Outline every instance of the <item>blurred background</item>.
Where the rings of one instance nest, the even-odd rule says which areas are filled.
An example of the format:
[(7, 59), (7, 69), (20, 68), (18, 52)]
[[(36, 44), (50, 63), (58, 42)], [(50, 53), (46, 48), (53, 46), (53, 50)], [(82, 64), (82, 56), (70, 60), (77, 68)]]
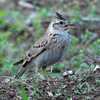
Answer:
[[(100, 0), (0, 0), (0, 100), (100, 100)], [(17, 81), (13, 79), (12, 79), (11, 83), (6, 80), (7, 79), (11, 76), (15, 75), (20, 66), (14, 66), (13, 63), (14, 63), (23, 57), (24, 57), (25, 53), (34, 43), (36, 41), (42, 36), (44, 35), (49, 23), (54, 16), (56, 11), (64, 13), (70, 23), (71, 23), (75, 26), (73, 29), (69, 30), (71, 35), (72, 35), (72, 40), (70, 45), (65, 55), (65, 59), (57, 64), (47, 67), (46, 72), (41, 72), (46, 78), (45, 80), (37, 82), (34, 82), (37, 80), (31, 80), (31, 79), (24, 81), (23, 80)], [(33, 98), (34, 99), (30, 99), (28, 98)]]
[[(44, 34), (48, 26), (48, 25), (57, 10), (58, 11), (63, 12), (67, 17), (69, 21), (75, 25), (76, 27), (70, 31), (72, 34), (72, 41), (70, 46), (65, 56), (65, 60), (61, 63), (53, 65), (54, 72), (61, 72), (67, 69), (80, 70), (81, 68), (85, 69), (90, 68), (91, 64), (93, 68), (97, 65), (99, 65), (100, 63), (100, 5), (100, 0), (0, 0), (0, 75), (12, 75), (16, 73), (17, 67), (13, 66), (13, 63), (17, 61), (20, 57), (21, 59), (25, 53), (34, 43), (34, 42)], [(49, 70), (51, 69), (46, 69)]]

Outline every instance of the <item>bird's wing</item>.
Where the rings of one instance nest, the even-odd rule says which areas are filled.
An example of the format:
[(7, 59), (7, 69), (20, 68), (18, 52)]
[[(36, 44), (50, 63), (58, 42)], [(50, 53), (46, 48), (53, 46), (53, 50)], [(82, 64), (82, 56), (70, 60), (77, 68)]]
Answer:
[(14, 64), (15, 65), (22, 64), (21, 68), (19, 70), (15, 76), (16, 79), (17, 77), (17, 79), (21, 77), (27, 69), (27, 64), (29, 64), (29, 62), (32, 62), (30, 61), (39, 55), (44, 51), (45, 51), (45, 47), (48, 43), (48, 38), (47, 40), (46, 36), (45, 36), (40, 39), (40, 40), (36, 42), (32, 48), (30, 48), (30, 50), (26, 53), (25, 58), (22, 59)]
[(64, 41), (58, 36), (60, 35), (54, 34), (53, 36), (49, 37), (47, 35), (43, 35), (45, 36), (43, 37), (38, 41), (37, 41), (31, 49), (26, 53), (25, 58), (22, 59), (14, 64), (15, 65), (21, 64), (22, 62), (22, 66), (25, 67), (26, 65), (27, 63), (28, 65), (28, 61), (29, 62), (33, 59), (38, 56), (43, 52), (48, 49), (55, 48), (55, 47), (60, 48), (58, 47), (63, 46), (64, 42), (63, 44)]
[(33, 47), (34, 48), (44, 48), (45, 46), (46, 44), (47, 46), (48, 40), (49, 39), (47, 35), (45, 35), (37, 41), (35, 43)]
[(32, 59), (34, 59), (46, 50), (50, 50), (50, 49), (58, 47), (57, 48), (57, 49), (63, 45), (62, 42), (63, 44), (63, 40), (58, 36), (55, 35), (51, 37), (46, 36), (48, 37), (45, 36), (34, 44), (34, 46), (30, 49), (26, 55), (26, 57), (25, 58), (21, 60), (22, 64), (22, 66), (18, 73), (15, 75), (15, 78), (20, 78), (26, 70), (27, 68), (27, 63), (28, 65), (30, 61), (31, 62)]
[(46, 36), (42, 38), (34, 44), (34, 48), (36, 48), (40, 49), (40, 51), (43, 49), (47, 50), (48, 49), (62, 46), (66, 43), (64, 43), (65, 41), (65, 40), (61, 38), (62, 37), (58, 34), (53, 34), (52, 36), (48, 36), (44, 35)]
[(31, 60), (33, 58), (34, 58), (42, 53), (45, 49), (45, 47), (48, 43), (48, 37), (45, 35), (37, 41), (26, 53), (24, 57), (18, 61), (14, 63), (14, 65), (23, 64), (23, 65), (27, 62)]

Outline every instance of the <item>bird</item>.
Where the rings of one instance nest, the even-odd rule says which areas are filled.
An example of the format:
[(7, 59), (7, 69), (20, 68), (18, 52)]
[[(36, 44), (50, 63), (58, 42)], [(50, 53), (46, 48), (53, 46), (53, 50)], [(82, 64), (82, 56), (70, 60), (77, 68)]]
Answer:
[(46, 32), (39, 40), (34, 43), (30, 49), (26, 52), (25, 57), (18, 61), (13, 64), (16, 65), (21, 65), (20, 68), (17, 73), (14, 77), (17, 79), (21, 78), (26, 72), (32, 72), (32, 68), (35, 74), (36, 73), (37, 73), (40, 67), (41, 68), (45, 68), (58, 62), (62, 59), (64, 54), (65, 54), (66, 49), (68, 48), (71, 41), (71, 35), (69, 31), (68, 31), (71, 26), (72, 26), (62, 14), (58, 12), (56, 12), (56, 14), (55, 18), (53, 18), (48, 27)]

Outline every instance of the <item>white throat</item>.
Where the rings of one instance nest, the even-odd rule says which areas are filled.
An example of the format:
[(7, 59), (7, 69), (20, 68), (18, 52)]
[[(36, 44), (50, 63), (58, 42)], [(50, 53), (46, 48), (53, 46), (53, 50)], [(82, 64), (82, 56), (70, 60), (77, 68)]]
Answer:
[(51, 22), (47, 30), (47, 33), (54, 33), (55, 34), (59, 32), (59, 30), (55, 30), (53, 27), (53, 23)]
[(66, 42), (70, 43), (71, 41), (71, 37), (70, 33), (66, 30), (67, 31), (62, 31), (54, 29), (53, 27), (53, 23), (51, 22), (47, 30), (47, 34), (52, 34), (50, 33), (54, 34), (58, 34), (63, 36), (61, 37), (66, 40)]

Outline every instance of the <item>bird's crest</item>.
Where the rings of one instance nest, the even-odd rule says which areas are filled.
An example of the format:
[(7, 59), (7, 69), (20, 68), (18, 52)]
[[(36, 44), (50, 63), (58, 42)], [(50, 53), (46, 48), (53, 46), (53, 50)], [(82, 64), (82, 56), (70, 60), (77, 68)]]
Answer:
[(65, 16), (62, 14), (58, 12), (56, 12), (56, 18), (62, 20), (66, 20)]

